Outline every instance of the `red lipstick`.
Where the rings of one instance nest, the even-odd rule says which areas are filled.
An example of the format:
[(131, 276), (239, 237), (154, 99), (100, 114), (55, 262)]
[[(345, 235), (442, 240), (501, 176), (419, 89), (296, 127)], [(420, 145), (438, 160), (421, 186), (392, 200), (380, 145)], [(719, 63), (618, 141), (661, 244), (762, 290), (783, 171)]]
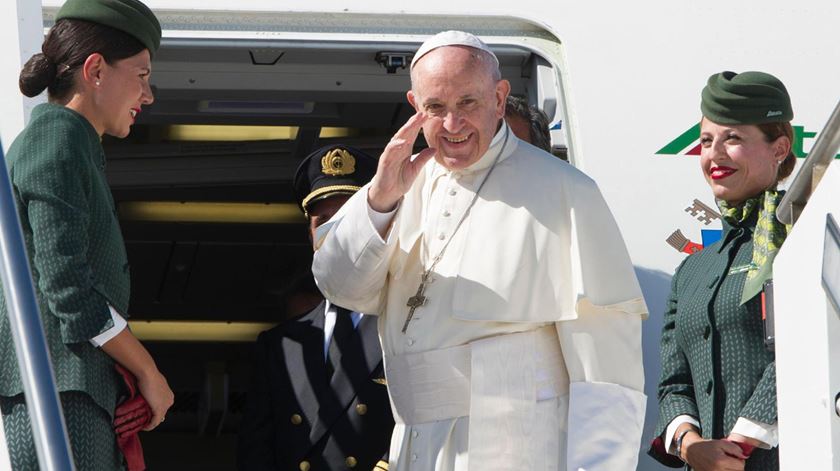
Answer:
[(710, 169), (710, 177), (714, 180), (719, 180), (728, 177), (737, 172), (737, 170), (729, 167), (723, 166), (717, 166)]

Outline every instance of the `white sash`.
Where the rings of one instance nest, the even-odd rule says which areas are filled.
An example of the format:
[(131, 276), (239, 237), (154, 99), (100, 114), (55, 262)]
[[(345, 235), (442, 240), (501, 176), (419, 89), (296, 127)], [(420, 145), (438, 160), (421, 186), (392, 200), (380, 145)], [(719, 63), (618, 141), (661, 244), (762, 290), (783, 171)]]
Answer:
[(533, 454), (531, 449), (534, 442), (530, 436), (533, 422), (540, 419), (535, 414), (537, 401), (568, 394), (569, 380), (554, 324), (536, 330), (481, 339), (466, 345), (419, 353), (385, 357), (385, 367), (395, 422), (411, 425), (469, 416), (469, 469), (486, 471), (520, 469), (529, 469)]

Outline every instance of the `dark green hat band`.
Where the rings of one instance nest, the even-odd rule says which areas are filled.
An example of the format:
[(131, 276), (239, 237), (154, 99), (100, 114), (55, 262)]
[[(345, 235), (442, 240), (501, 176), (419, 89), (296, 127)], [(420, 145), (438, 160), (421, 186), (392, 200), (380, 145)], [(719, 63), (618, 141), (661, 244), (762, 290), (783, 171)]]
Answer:
[(63, 19), (74, 19), (83, 20), (108, 26), (124, 32), (136, 38), (148, 49), (152, 58), (160, 45), (162, 31), (158, 20), (150, 9), (138, 0), (67, 0), (59, 10), (56, 16), (56, 21)]
[(788, 92), (780, 80), (769, 74), (755, 71), (740, 73), (726, 71), (711, 76), (701, 94), (701, 110), (704, 117), (718, 124), (760, 124), (774, 122), (790, 122), (794, 117)]

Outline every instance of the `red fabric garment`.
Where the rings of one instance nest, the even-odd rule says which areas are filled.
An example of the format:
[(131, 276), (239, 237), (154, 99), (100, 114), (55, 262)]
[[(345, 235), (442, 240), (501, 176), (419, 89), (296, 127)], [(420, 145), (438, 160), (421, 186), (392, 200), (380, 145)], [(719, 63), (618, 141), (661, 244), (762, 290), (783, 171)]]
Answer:
[(114, 424), (118, 445), (126, 460), (127, 471), (142, 471), (146, 469), (142, 448), (138, 432), (148, 425), (152, 417), (151, 408), (137, 389), (137, 381), (133, 374), (119, 364), (115, 364), (117, 370), (125, 382), (128, 392), (128, 397), (116, 407)]
[(681, 468), (685, 467), (685, 464), (679, 457), (669, 454), (665, 448), (663, 438), (660, 435), (652, 440), (648, 452), (649, 455), (665, 466), (672, 468)]
[(748, 458), (750, 457), (755, 448), (755, 446), (749, 444), (731, 440), (726, 440), (738, 445), (741, 449), (742, 453)]

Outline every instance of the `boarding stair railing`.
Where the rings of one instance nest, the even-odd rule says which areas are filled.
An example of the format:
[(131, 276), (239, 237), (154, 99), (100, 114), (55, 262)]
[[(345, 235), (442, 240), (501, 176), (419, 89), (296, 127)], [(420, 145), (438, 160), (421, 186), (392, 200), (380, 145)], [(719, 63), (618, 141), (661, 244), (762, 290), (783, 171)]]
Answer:
[(840, 146), (840, 102), (838, 102), (825, 126), (818, 136), (811, 150), (778, 207), (776, 214), (780, 222), (793, 225), (800, 215), (812, 193), (819, 183), (828, 167), (836, 157)]
[(9, 176), (0, 146), (0, 272), (14, 344), (35, 446), (41, 471), (71, 471), (75, 469), (51, 361), (43, 329), (20, 223)]

